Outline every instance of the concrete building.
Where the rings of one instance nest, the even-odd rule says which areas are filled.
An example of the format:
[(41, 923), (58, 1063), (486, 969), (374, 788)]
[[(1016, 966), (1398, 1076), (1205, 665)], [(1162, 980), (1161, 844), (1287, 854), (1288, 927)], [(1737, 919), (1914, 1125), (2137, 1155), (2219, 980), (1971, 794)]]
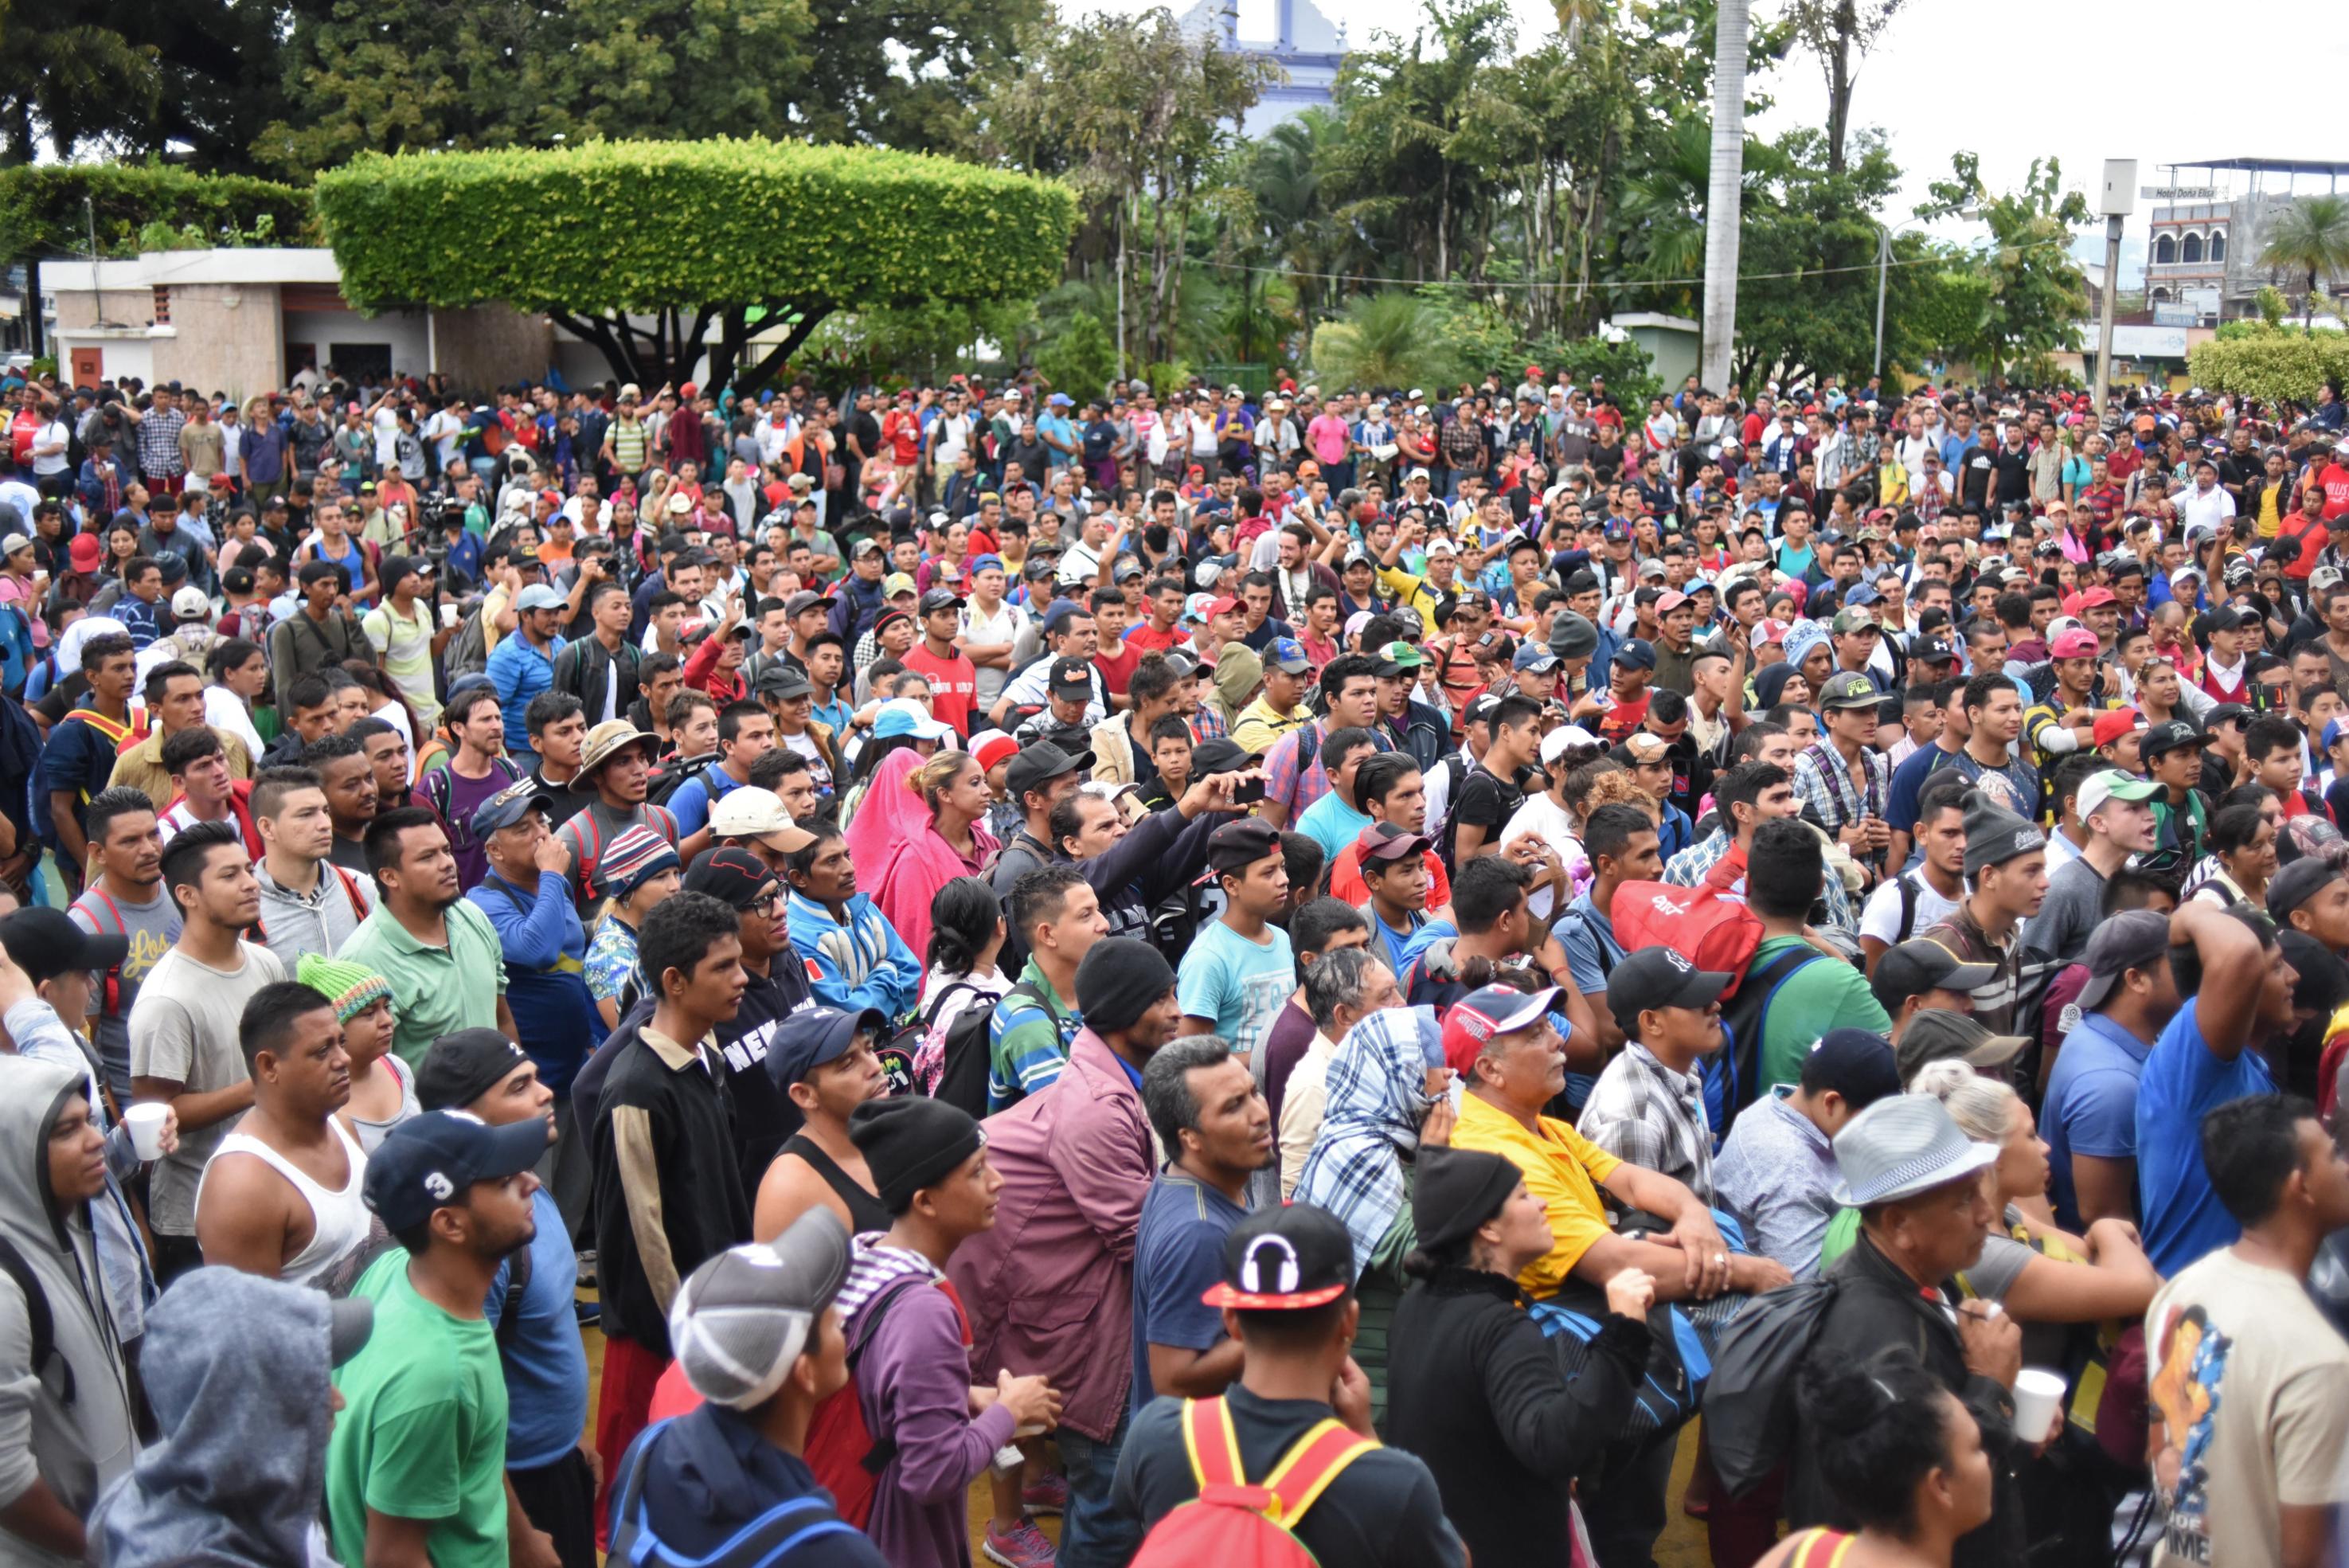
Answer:
[(148, 253), (125, 260), (51, 259), (42, 268), (52, 350), (67, 382), (85, 386), (129, 375), (150, 384), (173, 380), (240, 399), (284, 386), (305, 365), (332, 365), (362, 379), (442, 372), (462, 386), (488, 386), (524, 370), (536, 375), (557, 360), (554, 331), (545, 319), (498, 306), (361, 315), (341, 296), (337, 264), (327, 249), (227, 248)]
[(1257, 103), (1243, 117), (1242, 134), (1255, 138), (1314, 105), (1329, 105), (1348, 47), (1343, 26), (1331, 21), (1314, 0), (1249, 0), (1245, 8), (1239, 0), (1199, 0), (1177, 20), (1185, 35), (1216, 39), (1229, 49), (1266, 59), (1279, 67), (1283, 76), (1266, 86)]
[[(2179, 187), (2205, 172), (2246, 175), (2248, 188), (2239, 192), (2213, 184), (2210, 198), (2173, 200), (2151, 207), (2145, 285), (2148, 306), (2188, 306), (2199, 324), (2255, 317), (2258, 290), (2272, 284), (2293, 298), (2295, 315), (2307, 284), (2306, 276), (2286, 277), (2261, 265), (2260, 258), (2277, 216), (2301, 199), (2294, 188), (2297, 178), (2314, 176), (2333, 189), (2349, 163), (2243, 158), (2163, 167)], [(2334, 296), (2349, 286), (2349, 274), (2324, 280), (2325, 293)]]

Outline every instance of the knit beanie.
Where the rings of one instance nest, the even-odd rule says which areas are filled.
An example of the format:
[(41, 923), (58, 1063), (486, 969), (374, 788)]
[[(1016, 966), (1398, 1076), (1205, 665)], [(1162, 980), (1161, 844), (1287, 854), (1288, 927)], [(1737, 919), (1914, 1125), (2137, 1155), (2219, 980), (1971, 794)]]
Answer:
[(677, 853), (665, 837), (652, 828), (638, 824), (625, 830), (606, 844), (595, 871), (604, 896), (626, 901), (647, 879), (665, 869), (677, 868), (682, 865)]
[(2038, 828), (2015, 813), (1998, 804), (1987, 792), (1976, 788), (1964, 795), (1963, 811), (1966, 845), (1964, 862), (1964, 874), (1970, 881), (1986, 867), (1998, 866), (2020, 856), (2044, 848), (2046, 840)]
[(296, 980), (324, 995), (334, 1007), (339, 1023), (347, 1023), (378, 1001), (390, 1001), (392, 993), (386, 980), (371, 969), (351, 961), (328, 958), (314, 953), (303, 953), (297, 961)]
[(1155, 947), (1136, 939), (1104, 938), (1096, 941), (1081, 961), (1075, 977), (1077, 1002), (1084, 1024), (1103, 1036), (1129, 1029), (1175, 985), (1175, 973)]
[(916, 1095), (867, 1102), (856, 1107), (850, 1118), (849, 1137), (865, 1158), (877, 1195), (892, 1216), (905, 1213), (916, 1191), (946, 1177), (984, 1146), (985, 1136), (978, 1122), (964, 1111), (946, 1102)]
[(1433, 1255), (1465, 1241), (1480, 1226), (1496, 1213), (1522, 1179), (1518, 1167), (1505, 1157), (1483, 1151), (1439, 1147), (1423, 1148), (1416, 1162), (1412, 1206), (1418, 1248)]

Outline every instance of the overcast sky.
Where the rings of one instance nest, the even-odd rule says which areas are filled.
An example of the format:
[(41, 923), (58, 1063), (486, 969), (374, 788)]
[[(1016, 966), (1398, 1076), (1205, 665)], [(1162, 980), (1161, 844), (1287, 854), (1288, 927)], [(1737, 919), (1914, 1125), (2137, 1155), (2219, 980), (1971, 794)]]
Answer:
[[(2056, 156), (2066, 185), (2094, 195), (2106, 158), (2138, 159), (2140, 185), (2169, 182), (2158, 164), (2199, 158), (2285, 157), (2349, 161), (2349, 140), (2333, 107), (2333, 85), (2349, 77), (2349, 31), (2319, 22), (2316, 13), (2243, 14), (2240, 36), (2250, 51), (2220, 48), (2230, 26), (2214, 25), (2209, 7), (2188, 0), (2147, 0), (2121, 9), (2055, 0), (1910, 0), (1859, 72), (1852, 115), (1856, 125), (1885, 127), (1905, 182), (1887, 220), (1904, 222), (1959, 148), (1978, 153), (1985, 182), (1995, 192), (2019, 185), (2034, 157)], [(1776, 102), (1751, 129), (1764, 138), (1798, 124), (1825, 124), (1826, 88), (1812, 57), (1797, 52), (1756, 84)], [(1358, 43), (1378, 29), (1408, 34), (1424, 14), (1419, 0), (1323, 0), (1324, 10)], [(1541, 0), (1512, 0), (1527, 47), (1555, 32), (1554, 11)], [(2140, 202), (2125, 234), (2124, 284), (2141, 271), (2149, 202)], [(1067, 0), (1083, 9), (1142, 10), (1152, 0)], [(1270, 0), (1241, 0), (1242, 36), (1270, 10)], [(1784, 0), (1754, 0), (1757, 16), (1773, 16)], [(2279, 21), (2291, 38), (2260, 38)], [(2181, 170), (2176, 184), (2212, 182)], [(2080, 252), (2101, 258), (2101, 234)], [(2302, 176), (2301, 190), (2322, 190), (2324, 182)], [(1963, 223), (1937, 231), (1965, 239)], [(2197, 66), (2196, 49), (2218, 50)]]

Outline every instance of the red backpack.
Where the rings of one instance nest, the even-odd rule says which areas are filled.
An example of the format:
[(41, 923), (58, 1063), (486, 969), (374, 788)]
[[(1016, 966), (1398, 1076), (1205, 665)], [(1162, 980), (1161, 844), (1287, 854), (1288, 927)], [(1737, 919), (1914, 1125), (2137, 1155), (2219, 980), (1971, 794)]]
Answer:
[(1744, 861), (1733, 853), (1714, 865), (1699, 887), (1686, 888), (1651, 881), (1626, 882), (1617, 888), (1610, 916), (1619, 945), (1626, 953), (1663, 945), (1688, 955), (1701, 970), (1743, 976), (1761, 941), (1761, 921), (1732, 889), (1744, 874)]
[(943, 1291), (954, 1306), (966, 1347), (970, 1343), (966, 1313), (950, 1282), (911, 1273), (887, 1282), (852, 1316), (847, 1329), (849, 1380), (814, 1410), (803, 1447), (803, 1458), (817, 1482), (832, 1494), (838, 1516), (862, 1531), (869, 1524), (879, 1478), (898, 1451), (893, 1436), (875, 1437), (867, 1427), (859, 1388), (858, 1370), (863, 1355), (882, 1319), (897, 1301), (914, 1289), (935, 1288)]
[(1381, 1445), (1358, 1435), (1333, 1418), (1318, 1423), (1293, 1445), (1261, 1482), (1248, 1482), (1225, 1399), (1185, 1401), (1183, 1431), (1199, 1495), (1163, 1517), (1146, 1537), (1129, 1568), (1194, 1568), (1205, 1563), (1219, 1568), (1316, 1568), (1314, 1555), (1293, 1532), (1299, 1521), (1347, 1465)]

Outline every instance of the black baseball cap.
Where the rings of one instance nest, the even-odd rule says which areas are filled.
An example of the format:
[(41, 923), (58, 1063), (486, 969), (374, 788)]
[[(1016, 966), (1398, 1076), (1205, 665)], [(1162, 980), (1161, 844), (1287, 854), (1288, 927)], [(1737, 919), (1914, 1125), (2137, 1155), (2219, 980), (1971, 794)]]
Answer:
[(812, 684), (802, 671), (792, 666), (778, 661), (763, 666), (753, 683), (754, 695), (782, 700), (812, 694)]
[(697, 857), (683, 879), (682, 890), (716, 896), (739, 912), (757, 907), (778, 880), (775, 873), (759, 856), (745, 848), (731, 845), (705, 851)]
[(1855, 1112), (1903, 1090), (1894, 1050), (1886, 1036), (1858, 1027), (1830, 1030), (1812, 1048), (1800, 1069), (1799, 1085), (1806, 1092), (1836, 1091)]
[(2191, 721), (2174, 719), (2149, 727), (2139, 738), (2140, 757), (2148, 760), (2181, 747), (2201, 745), (2207, 737)]
[(1618, 1021), (1629, 1027), (1643, 1011), (1672, 1007), (1703, 1009), (1715, 1003), (1735, 978), (1725, 972), (1702, 971), (1687, 956), (1670, 947), (1648, 947), (1623, 958), (1608, 976), (1607, 998)]
[(1394, 823), (1380, 821), (1362, 830), (1356, 841), (1361, 864), (1398, 861), (1424, 851), (1433, 846), (1434, 840), (1423, 835), (1414, 834)]
[[(2271, 881), (2266, 892), (2266, 910), (2280, 924), (2287, 923), (2290, 914), (2328, 884), (2341, 877), (2342, 872), (2321, 857), (2305, 856), (2282, 868)], [(0, 924), (0, 932), (5, 932), (5, 924)]]
[(1019, 802), (1026, 794), (1070, 772), (1089, 769), (1094, 758), (1090, 751), (1071, 755), (1050, 742), (1039, 742), (1024, 746), (1007, 766), (1005, 787), (1011, 800)]
[(363, 1188), (364, 1202), (396, 1234), (426, 1222), (437, 1209), (460, 1200), (470, 1187), (481, 1181), (501, 1181), (533, 1168), (548, 1149), (545, 1124), (538, 1118), (493, 1127), (461, 1110), (426, 1111), (394, 1127), (367, 1162)]
[(966, 600), (951, 589), (943, 587), (932, 587), (921, 596), (917, 607), (920, 613), (926, 616), (936, 610), (963, 607)]
[(1995, 965), (1964, 962), (1940, 943), (1922, 939), (1913, 939), (1890, 948), (1881, 956), (1870, 984), (1877, 1000), (1889, 1014), (1897, 1013), (1901, 1002), (1936, 990), (1967, 994), (1991, 982), (1998, 973)]
[(1250, 816), (1231, 821), (1214, 830), (1208, 838), (1206, 857), (1210, 867), (1216, 871), (1239, 870), (1281, 852), (1280, 833), (1267, 823)]
[(5, 947), (7, 955), (36, 986), (73, 971), (104, 971), (118, 968), (125, 962), (129, 949), (128, 936), (96, 934), (83, 930), (64, 910), (32, 905), (0, 919), (0, 947)]
[(1615, 664), (1627, 669), (1641, 669), (1652, 670), (1657, 667), (1656, 656), (1651, 644), (1641, 639), (1631, 639), (1621, 645), (1615, 653), (1613, 660)]
[[(2083, 960), (2088, 969), (2088, 979), (2075, 999), (2082, 1013), (2100, 1008), (2128, 970), (2143, 968), (2162, 961), (2168, 950), (2168, 917), (2152, 909), (2137, 909), (2119, 912), (2097, 925), (2087, 942)], [(2318, 859), (2310, 858), (2296, 862), (2287, 871), (2313, 866), (2322, 872), (2313, 884), (2319, 887), (2339, 874)]]
[(1055, 661), (1049, 671), (1049, 687), (1053, 695), (1065, 698), (1091, 698), (1093, 693), (1093, 672), (1091, 665), (1081, 659), (1069, 659)]
[(1202, 1293), (1204, 1305), (1241, 1310), (1305, 1310), (1338, 1301), (1350, 1289), (1355, 1274), (1352, 1241), (1344, 1225), (1327, 1210), (1310, 1204), (1292, 1203), (1256, 1210), (1236, 1225), (1225, 1239), (1225, 1279)]
[(416, 1096), (426, 1110), (461, 1109), (501, 1083), (518, 1067), (532, 1060), (517, 1044), (494, 1028), (475, 1026), (436, 1038), (416, 1070)]
[(886, 1016), (875, 1008), (852, 1012), (825, 1007), (816, 1007), (787, 1015), (778, 1028), (766, 1060), (767, 1069), (776, 1085), (786, 1089), (816, 1068), (835, 1061), (846, 1054), (860, 1033), (869, 1033), (885, 1042), (890, 1033)]

